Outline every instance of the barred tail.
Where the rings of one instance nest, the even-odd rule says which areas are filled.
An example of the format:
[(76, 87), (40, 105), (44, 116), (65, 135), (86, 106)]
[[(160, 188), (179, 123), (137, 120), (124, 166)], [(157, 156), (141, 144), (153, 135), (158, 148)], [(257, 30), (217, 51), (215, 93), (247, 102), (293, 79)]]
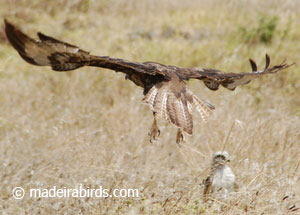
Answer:
[(193, 101), (194, 105), (204, 121), (207, 121), (207, 119), (212, 113), (212, 112), (215, 108), (214, 106), (209, 103), (198, 98), (197, 96), (193, 95)]

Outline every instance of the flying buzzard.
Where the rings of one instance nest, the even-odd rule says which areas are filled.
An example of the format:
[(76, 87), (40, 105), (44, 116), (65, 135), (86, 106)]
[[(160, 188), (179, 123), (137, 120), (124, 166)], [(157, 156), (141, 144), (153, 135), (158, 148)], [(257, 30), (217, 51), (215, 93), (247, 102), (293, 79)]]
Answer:
[(186, 86), (185, 81), (192, 79), (202, 80), (207, 87), (212, 90), (217, 90), (220, 85), (233, 91), (239, 85), (243, 85), (248, 83), (253, 79), (266, 74), (271, 74), (287, 68), (290, 66), (283, 61), (281, 64), (269, 68), (270, 58), (266, 54), (266, 67), (262, 70), (258, 70), (255, 62), (250, 59), (250, 63), (253, 71), (249, 73), (225, 73), (215, 69), (193, 68), (183, 68), (175, 66), (165, 65), (155, 62), (149, 62), (139, 63), (111, 57), (107, 56), (96, 56), (73, 45), (58, 40), (38, 32), (39, 41), (32, 39), (5, 19), (5, 30), (8, 40), (24, 60), (31, 64), (41, 66), (51, 66), (54, 71), (70, 71), (85, 66), (99, 67), (125, 73), (125, 77), (144, 89), (144, 97), (143, 101), (150, 106), (154, 116), (154, 120), (149, 135), (153, 141), (160, 135), (160, 131), (157, 125), (157, 119), (163, 117), (173, 124), (178, 128), (176, 142), (179, 143), (183, 140), (183, 132), (192, 135), (193, 125), (191, 112), (194, 107), (199, 111), (204, 121), (213, 112), (214, 106), (194, 95)]

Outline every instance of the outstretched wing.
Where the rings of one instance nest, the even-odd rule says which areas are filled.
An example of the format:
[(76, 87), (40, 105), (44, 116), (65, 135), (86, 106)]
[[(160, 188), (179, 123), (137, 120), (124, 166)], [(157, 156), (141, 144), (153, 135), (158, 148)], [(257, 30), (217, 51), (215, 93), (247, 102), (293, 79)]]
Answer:
[(38, 34), (39, 40), (32, 39), (6, 20), (5, 21), (5, 31), (8, 39), (11, 44), (18, 52), (23, 59), (29, 63), (40, 66), (51, 66), (54, 71), (67, 71), (76, 69), (85, 66), (93, 66), (105, 68), (132, 75), (132, 73), (154, 76), (159, 75), (163, 77), (165, 72), (156, 69), (154, 65), (127, 61), (122, 59), (107, 57), (109, 56), (98, 56), (90, 55), (89, 52), (83, 50), (73, 45), (66, 43), (45, 35), (39, 32)]
[(212, 191), (212, 185), (213, 177), (214, 176), (210, 175), (204, 180), (203, 179), (204, 188), (203, 193), (204, 197), (207, 197)]
[(33, 40), (6, 20), (5, 21), (5, 30), (8, 40), (24, 60), (32, 64), (42, 66), (51, 66), (54, 71), (67, 71), (76, 69), (85, 66), (92, 66), (105, 68), (125, 73), (129, 79), (139, 86), (146, 88), (152, 87), (155, 82), (159, 82), (163, 80), (170, 80), (169, 72), (174, 73), (182, 80), (197, 79), (202, 80), (207, 87), (212, 90), (217, 90), (220, 84), (221, 85), (233, 91), (237, 86), (249, 83), (251, 80), (266, 74), (275, 73), (289, 67), (294, 64), (287, 65), (284, 60), (281, 64), (270, 67), (270, 59), (268, 55), (266, 55), (266, 65), (264, 70), (257, 71), (256, 63), (250, 59), (252, 70), (250, 73), (226, 73), (213, 69), (184, 68), (173, 66), (168, 66), (153, 62), (138, 63), (116, 58), (112, 58), (107, 56), (97, 56), (91, 55), (87, 52), (75, 46), (58, 40), (40, 33), (38, 33), (39, 40)]
[(218, 70), (212, 69), (187, 68), (181, 71), (178, 70), (179, 74), (182, 78), (187, 80), (190, 79), (197, 79), (202, 80), (207, 87), (212, 90), (218, 90), (220, 85), (233, 91), (238, 85), (242, 85), (247, 84), (252, 80), (266, 74), (272, 74), (285, 69), (295, 64), (286, 64), (284, 60), (281, 64), (270, 67), (270, 58), (266, 53), (266, 64), (264, 70), (257, 70), (257, 66), (254, 60), (249, 59), (251, 66), (253, 72), (245, 73), (225, 73)]

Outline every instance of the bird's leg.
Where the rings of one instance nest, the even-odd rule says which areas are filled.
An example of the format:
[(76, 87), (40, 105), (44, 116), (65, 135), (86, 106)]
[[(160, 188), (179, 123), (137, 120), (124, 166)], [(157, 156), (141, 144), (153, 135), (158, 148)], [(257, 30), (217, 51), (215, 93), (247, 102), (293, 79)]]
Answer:
[(179, 147), (181, 147), (180, 144), (180, 143), (184, 141), (184, 139), (181, 129), (178, 129), (176, 139), (176, 143), (177, 143)]
[(153, 140), (157, 140), (160, 135), (160, 131), (157, 125), (156, 113), (154, 112), (153, 111), (153, 116), (154, 118), (152, 126), (148, 134), (150, 137), (150, 142), (152, 143)]

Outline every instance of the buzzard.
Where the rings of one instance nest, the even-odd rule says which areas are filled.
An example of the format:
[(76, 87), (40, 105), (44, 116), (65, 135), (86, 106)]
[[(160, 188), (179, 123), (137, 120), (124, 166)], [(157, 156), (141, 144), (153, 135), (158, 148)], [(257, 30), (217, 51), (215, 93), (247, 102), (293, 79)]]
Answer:
[(60, 72), (74, 70), (86, 66), (99, 67), (125, 73), (125, 77), (144, 89), (143, 93), (144, 95), (143, 102), (149, 105), (153, 113), (154, 119), (152, 126), (149, 133), (150, 141), (159, 138), (160, 131), (157, 125), (157, 119), (163, 117), (178, 128), (176, 140), (178, 144), (183, 140), (183, 132), (192, 135), (193, 127), (192, 110), (194, 107), (205, 121), (215, 108), (209, 103), (199, 98), (188, 89), (185, 82), (191, 79), (195, 79), (202, 80), (207, 87), (212, 90), (218, 90), (220, 85), (228, 89), (233, 90), (239, 85), (248, 84), (251, 80), (266, 74), (273, 74), (290, 66), (283, 61), (281, 64), (270, 67), (270, 58), (266, 54), (266, 64), (264, 70), (258, 70), (255, 62), (250, 59), (250, 63), (252, 68), (252, 72), (246, 73), (225, 73), (215, 69), (195, 68), (182, 68), (177, 66), (165, 65), (155, 62), (146, 62), (142, 63), (106, 56), (100, 56), (92, 55), (88, 52), (83, 50), (78, 47), (45, 35), (39, 32), (37, 34), (40, 40), (34, 40), (25, 34), (15, 26), (5, 19), (5, 32), (8, 40), (24, 60), (31, 64), (39, 66), (51, 66), (52, 70)]
[(222, 199), (226, 199), (229, 193), (235, 191), (237, 191), (238, 187), (235, 181), (235, 176), (231, 169), (226, 163), (230, 162), (229, 155), (226, 151), (220, 152), (222, 151), (219, 151), (214, 154), (212, 161), (210, 175), (208, 176), (204, 182), (205, 188), (204, 186), (204, 190), (203, 194), (206, 199), (209, 195), (209, 194), (218, 193), (220, 194)]

